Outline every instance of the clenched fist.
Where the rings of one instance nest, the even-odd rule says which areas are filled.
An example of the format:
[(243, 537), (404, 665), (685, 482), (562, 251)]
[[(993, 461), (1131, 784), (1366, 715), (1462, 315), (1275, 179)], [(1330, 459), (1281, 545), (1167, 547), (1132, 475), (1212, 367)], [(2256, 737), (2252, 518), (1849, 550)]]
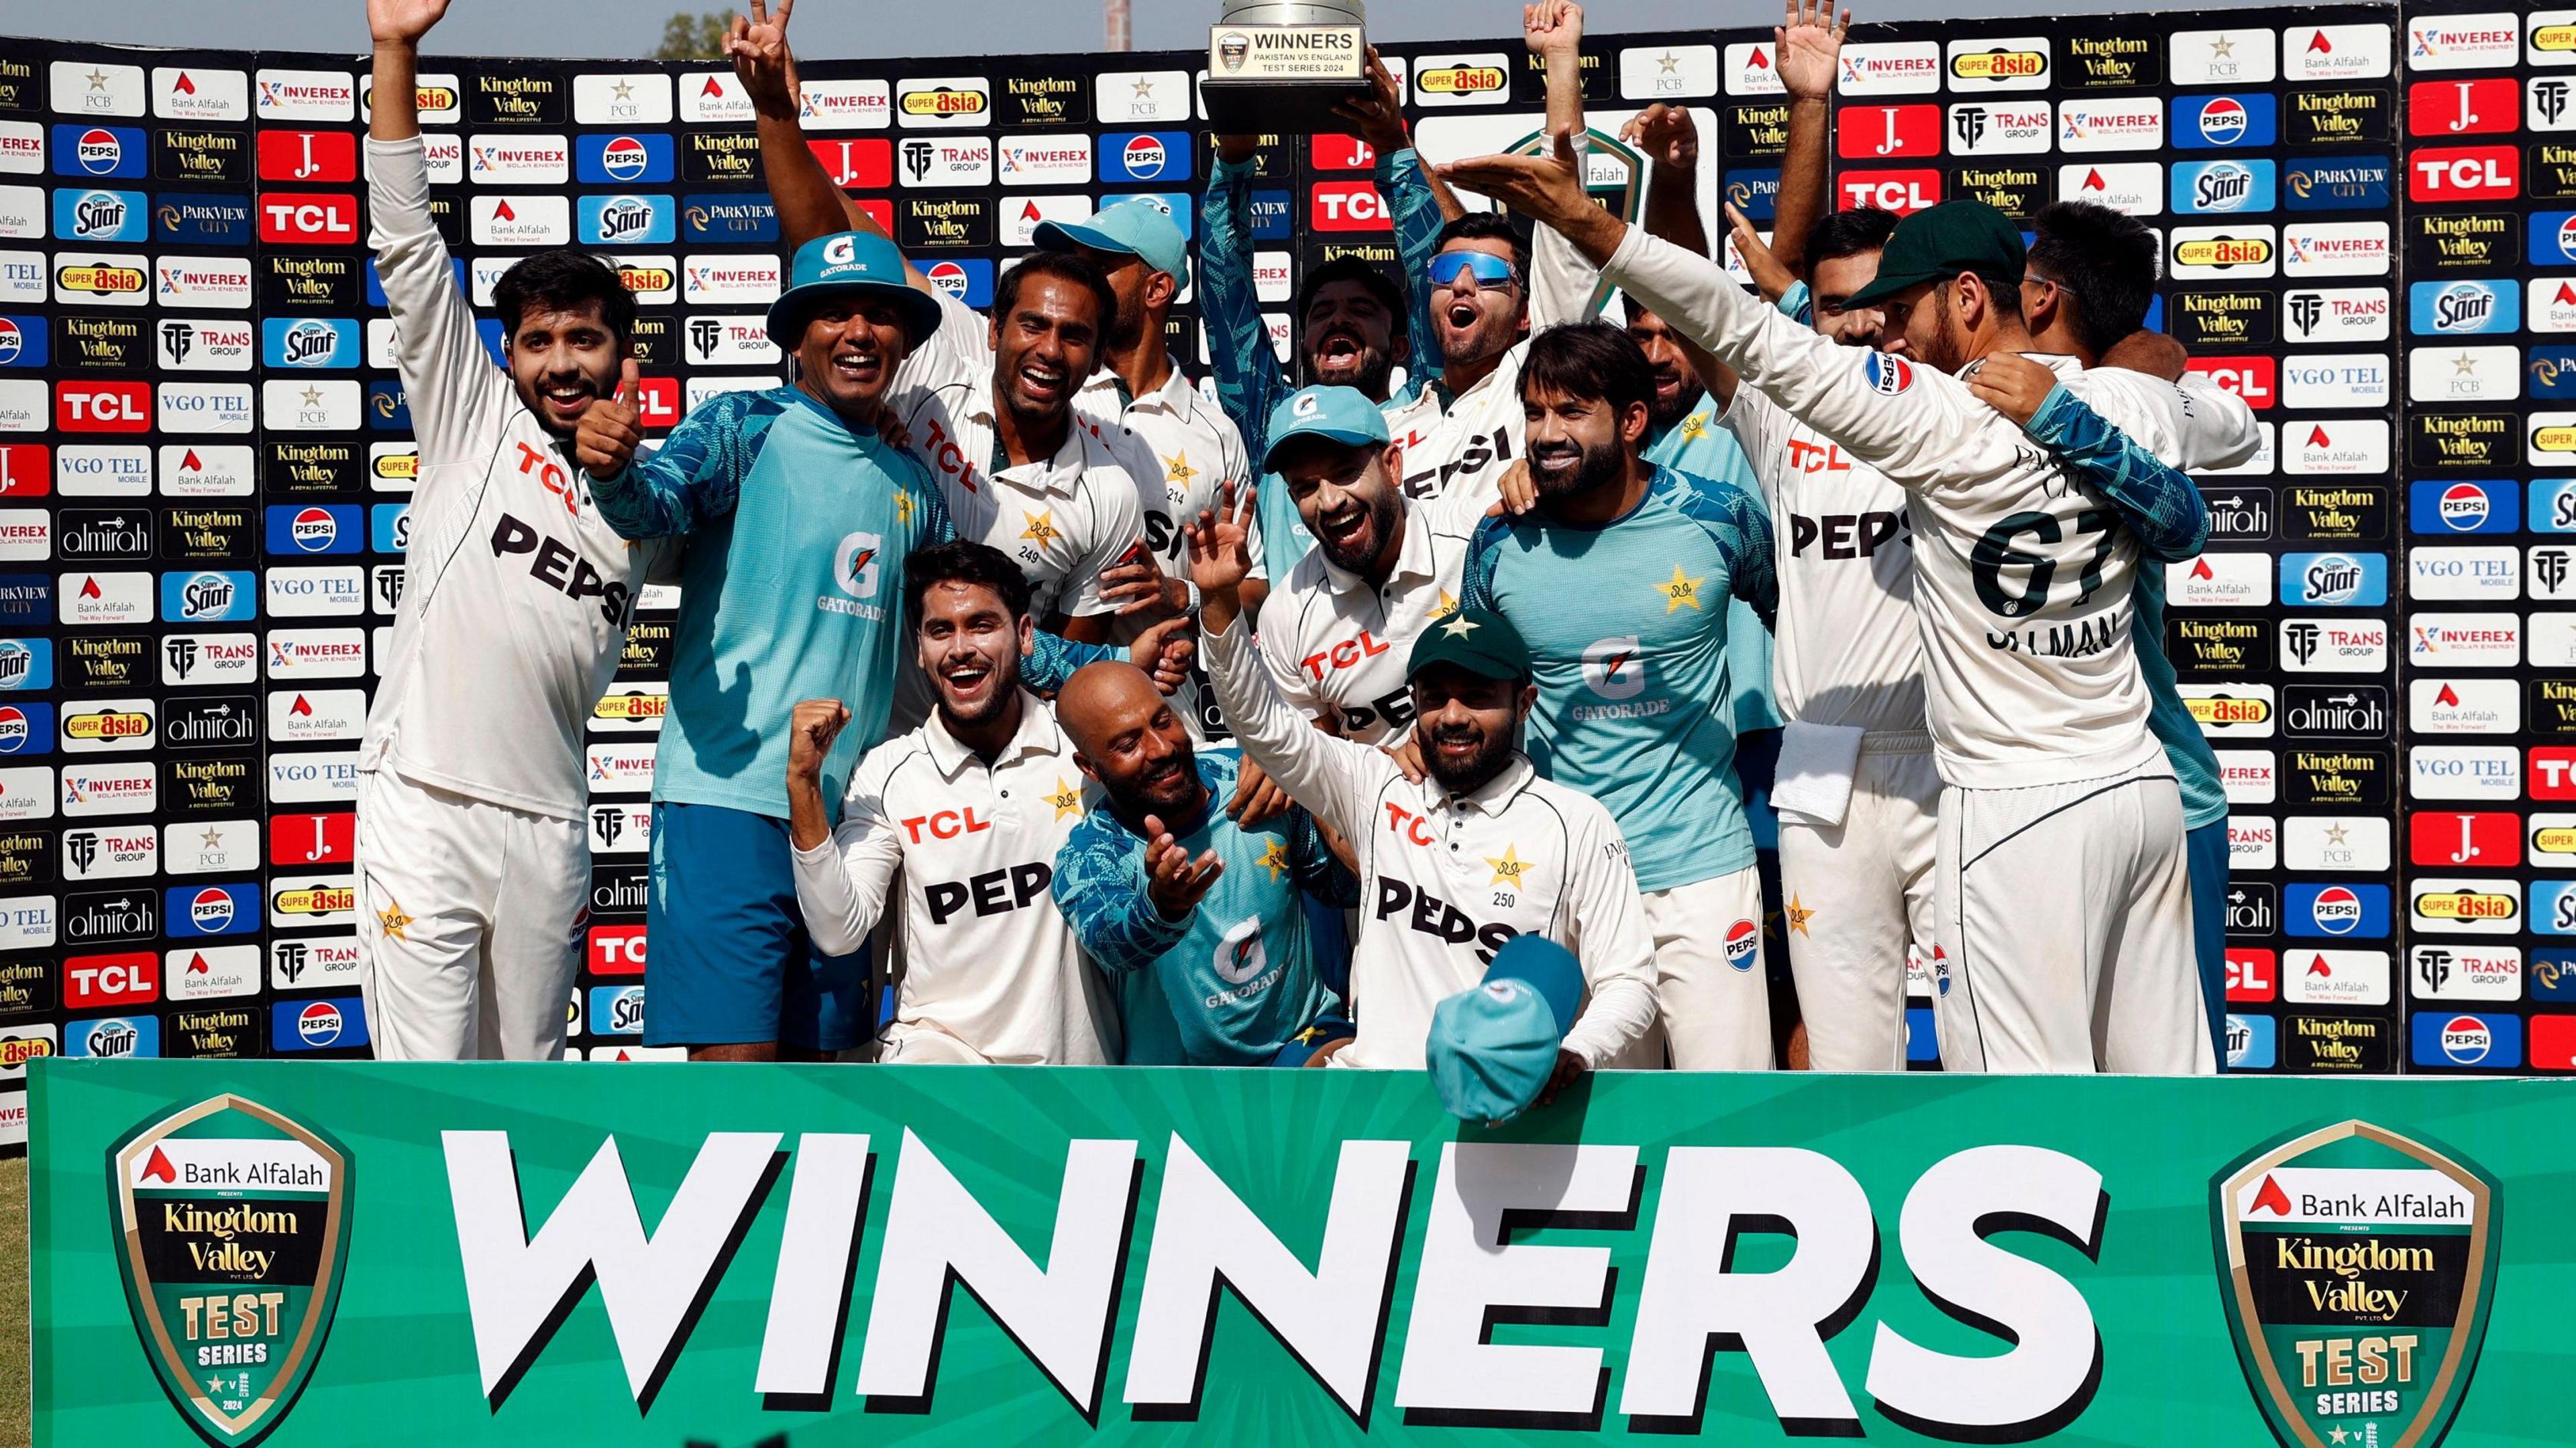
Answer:
[(822, 767), (838, 735), (850, 718), (850, 710), (843, 702), (833, 699), (813, 699), (799, 702), (793, 710), (790, 728), (790, 755), (788, 767), (790, 779), (819, 783)]
[(575, 439), (576, 461), (594, 478), (604, 479), (616, 476), (626, 468), (642, 439), (639, 422), (640, 402), (640, 379), (637, 363), (630, 357), (623, 363), (618, 391), (613, 398), (592, 400), (578, 422)]

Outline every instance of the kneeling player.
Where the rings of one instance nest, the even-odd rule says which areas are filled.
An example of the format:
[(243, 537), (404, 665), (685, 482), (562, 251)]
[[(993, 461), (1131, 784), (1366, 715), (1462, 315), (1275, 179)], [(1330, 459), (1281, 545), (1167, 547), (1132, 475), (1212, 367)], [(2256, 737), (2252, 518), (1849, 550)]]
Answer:
[(1115, 1059), (1106, 999), (1049, 892), (1055, 854), (1087, 813), (1082, 778), (1051, 705), (1021, 686), (1021, 660), (1035, 645), (1029, 586), (1017, 563), (986, 544), (951, 541), (916, 552), (905, 561), (905, 584), (918, 662), (935, 692), (935, 712), (924, 724), (869, 751), (853, 774), (835, 830), (822, 791), (823, 764), (852, 711), (838, 699), (807, 700), (796, 706), (787, 781), (798, 902), (815, 948), (829, 957), (857, 953), (899, 887), (902, 977), (892, 1019), (879, 1033), (880, 1061), (906, 1063), (1102, 1064)]

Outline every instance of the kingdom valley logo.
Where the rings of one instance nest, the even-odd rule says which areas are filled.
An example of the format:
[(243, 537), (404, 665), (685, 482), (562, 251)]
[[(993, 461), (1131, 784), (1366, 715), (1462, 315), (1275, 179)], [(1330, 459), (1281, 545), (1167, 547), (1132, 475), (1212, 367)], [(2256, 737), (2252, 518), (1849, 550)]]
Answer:
[(2363, 1121), (2350, 1120), (2276, 1139), (2233, 1163), (2211, 1182), (2212, 1231), (2226, 1315), (2252, 1395), (2283, 1448), (2322, 1448), (2335, 1443), (2393, 1448), (2432, 1448), (2441, 1441), (2468, 1390), (2482, 1342), (2501, 1253), (2501, 1190), (2482, 1167)]
[(111, 1229), (129, 1308), (146, 1356), (182, 1417), (214, 1448), (247, 1448), (282, 1423), (317, 1363), (332, 1324), (347, 1256), (352, 1164), (346, 1149), (327, 1134), (246, 1099), (227, 1093), (143, 1123), (108, 1150)]

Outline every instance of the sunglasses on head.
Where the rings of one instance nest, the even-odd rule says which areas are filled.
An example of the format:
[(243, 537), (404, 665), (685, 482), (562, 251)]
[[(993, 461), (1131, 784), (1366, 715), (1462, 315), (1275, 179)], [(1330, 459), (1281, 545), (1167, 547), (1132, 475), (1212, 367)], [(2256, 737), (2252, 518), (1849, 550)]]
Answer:
[(1516, 276), (1508, 259), (1482, 251), (1452, 251), (1436, 255), (1426, 268), (1429, 281), (1436, 286), (1452, 285), (1463, 273), (1471, 275), (1478, 286), (1508, 286), (1516, 283)]

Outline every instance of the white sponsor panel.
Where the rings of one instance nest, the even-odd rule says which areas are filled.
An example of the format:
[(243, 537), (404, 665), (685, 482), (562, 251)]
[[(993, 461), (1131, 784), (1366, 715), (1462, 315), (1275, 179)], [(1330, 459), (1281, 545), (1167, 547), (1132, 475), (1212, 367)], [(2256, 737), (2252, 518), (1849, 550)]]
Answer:
[(123, 698), (119, 699), (67, 701), (60, 706), (61, 748), (67, 753), (136, 752), (158, 745), (158, 710), (150, 698)]
[(61, 623), (71, 626), (117, 625), (151, 621), (154, 616), (155, 576), (146, 572), (65, 573), (58, 578), (58, 609)]
[(801, 129), (813, 133), (886, 129), (892, 125), (891, 88), (884, 80), (854, 79), (811, 80), (800, 80), (799, 113)]
[(1621, 94), (1624, 99), (1651, 101), (1710, 96), (1719, 90), (1720, 61), (1718, 48), (1710, 44), (1623, 48), (1619, 54)]
[(708, 71), (681, 74), (675, 78), (681, 121), (694, 124), (749, 124), (757, 118), (754, 106), (734, 75), (727, 71)]
[(64, 444), (55, 448), (54, 488), (57, 494), (67, 497), (124, 498), (149, 496), (153, 477), (152, 454), (147, 444)]
[(359, 755), (356, 751), (277, 752), (269, 755), (271, 803), (348, 803), (356, 799)]
[(60, 772), (60, 810), (66, 817), (117, 816), (149, 813), (157, 807), (157, 770), (151, 762), (119, 764), (64, 764)]
[(567, 196), (521, 193), (501, 195), (476, 194), (468, 197), (468, 240), (482, 246), (563, 246), (572, 243), (571, 202)]
[[(648, 72), (576, 75), (573, 80), (574, 123), (586, 126), (662, 125), (671, 122), (673, 115), (673, 88), (671, 76)], [(811, 91), (816, 83), (806, 82), (804, 88)]]
[(2385, 287), (2339, 287), (2335, 288), (2292, 288), (2283, 293), (2283, 334), (2286, 341), (2302, 345), (2386, 342), (2391, 332), (2391, 299)]
[(2283, 865), (2293, 871), (2371, 871), (2388, 869), (2391, 859), (2391, 821), (2385, 817), (2341, 816), (2293, 816), (2283, 820)]
[(650, 680), (613, 684), (594, 706), (590, 728), (615, 732), (657, 732), (667, 714), (668, 686), (666, 682)]
[[(225, 944), (175, 948), (164, 952), (162, 978), (167, 998), (180, 1001), (223, 999), (256, 994), (260, 988), (260, 947), (256, 944)], [(290, 1143), (276, 1143), (282, 1149)]]
[(1142, 72), (1110, 71), (1099, 73), (1095, 83), (1095, 110), (1102, 124), (1186, 121), (1192, 119), (1193, 76), (1182, 70)]
[(2280, 665), (2285, 671), (2303, 673), (2381, 673), (2387, 669), (2389, 657), (2389, 624), (2385, 619), (2355, 618), (2351, 619), (2288, 619), (2280, 622)]
[(57, 809), (56, 782), (53, 768), (47, 766), (0, 767), (0, 821), (15, 822), (53, 817)]
[(361, 979), (361, 950), (355, 933), (302, 937), (272, 941), (268, 949), (270, 988), (280, 991), (307, 991), (355, 987)]
[(1854, 97), (1933, 93), (1942, 89), (1943, 60), (1939, 41), (1848, 42), (1841, 49), (1837, 82), (1839, 95)]
[(2415, 348), (2408, 355), (2408, 392), (2410, 401), (2432, 404), (2509, 401), (2520, 397), (2520, 349), (2507, 345)]
[(52, 514), (44, 508), (0, 508), (0, 562), (42, 561), (51, 557)]
[(267, 718), (268, 739), (274, 743), (356, 742), (363, 733), (367, 702), (363, 689), (291, 689), (274, 691), (268, 695)]
[(2521, 754), (2518, 747), (2491, 745), (2416, 745), (2409, 749), (2409, 796), (2414, 800), (2515, 800), (2521, 795)]
[(2052, 41), (2048, 36), (2027, 35), (2010, 37), (1950, 40), (1947, 49), (1947, 86), (1955, 92), (2042, 90), (2049, 84)]
[(2220, 778), (2227, 802), (2233, 805), (2261, 805), (2273, 803), (2277, 796), (2277, 766), (2274, 754), (2261, 750), (2221, 749), (2212, 751), (2218, 763)]
[(2282, 78), (2295, 82), (2380, 79), (2392, 72), (2392, 43), (2390, 29), (2383, 23), (2368, 24), (2308, 25), (2287, 27), (2281, 34)]
[(2412, 992), (2427, 999), (2516, 1001), (2521, 996), (2524, 964), (2521, 948), (2515, 945), (2461, 944), (2416, 944), (2408, 950)]
[(468, 179), (476, 185), (565, 185), (570, 174), (570, 140), (564, 135), (505, 133), (471, 133), (465, 140)]
[(0, 898), (0, 950), (40, 949), (55, 945), (59, 925), (58, 914), (54, 898), (43, 894)]
[(2519, 596), (2521, 562), (2513, 545), (2452, 546), (2421, 546), (2408, 550), (2409, 598), (2418, 601), (2509, 601)]
[[(10, 185), (0, 187), (0, 239), (25, 240), (42, 240), (48, 235), (47, 194), (41, 187)], [(40, 261), (34, 273), (41, 286), (42, 268)], [(8, 276), (0, 273), (0, 287), (8, 286)]]
[(255, 115), (261, 121), (349, 121), (356, 113), (356, 83), (352, 73), (340, 71), (261, 69), (255, 74)]
[(765, 255), (707, 254), (688, 256), (680, 266), (684, 299), (691, 305), (728, 305), (763, 304), (775, 300), (783, 288), (777, 257)]
[[(2562, 668), (2576, 666), (2576, 613), (2553, 611), (2529, 614), (2525, 643), (2525, 662), (2534, 667)], [(2502, 615), (2509, 621), (2512, 615)]]
[(319, 617), (359, 615), (365, 613), (366, 587), (363, 567), (351, 566), (309, 568), (274, 568), (264, 571), (266, 613), (272, 617)]
[(159, 870), (159, 834), (148, 822), (119, 826), (84, 827), (64, 830), (61, 840), (62, 875), (68, 882), (150, 876)]
[(2413, 931), (2443, 934), (2509, 935), (2523, 933), (2522, 887), (2511, 878), (2482, 877), (2417, 876), (2401, 883)]
[(593, 795), (645, 792), (651, 788), (656, 744), (651, 739), (627, 742), (591, 743), (586, 748), (588, 788)]
[[(252, 432), (254, 424), (253, 395), (250, 384), (162, 381), (156, 385), (156, 426), (163, 432), (206, 435), (237, 435)], [(356, 419), (360, 384), (354, 380), (306, 384), (345, 392), (349, 403), (349, 420), (343, 425), (352, 428), (360, 425)], [(290, 382), (272, 382), (264, 385), (272, 390), (297, 386)], [(272, 419), (271, 426), (282, 425)]]
[(252, 267), (246, 258), (217, 256), (160, 256), (153, 259), (154, 301), (166, 308), (247, 309), (252, 302)]
[(896, 144), (896, 168), (899, 182), (906, 187), (934, 189), (989, 186), (993, 177), (993, 144), (989, 136), (960, 136), (956, 137), (906, 137)]
[(2178, 695), (2185, 701), (2205, 737), (2226, 741), (2269, 738), (2275, 733), (2277, 710), (2274, 687), (2267, 684), (2232, 683), (2223, 685), (2183, 684), (2177, 686)]
[(2513, 65), (2521, 52), (2520, 18), (2515, 12), (2499, 11), (2472, 14), (2413, 16), (2407, 20), (2406, 70), (2414, 72), (2501, 68)]
[(213, 318), (164, 318), (154, 324), (155, 354), (164, 368), (183, 371), (248, 371), (256, 364), (258, 349), (258, 331), (250, 322)]
[(1094, 212), (1091, 198), (1083, 195), (1017, 196), (1005, 196), (1000, 203), (1001, 234), (1005, 246), (1024, 247), (1034, 245), (1036, 227), (1046, 222), (1073, 223), (1087, 219)]
[(2390, 466), (2390, 424), (2385, 418), (2301, 420), (2284, 425), (2282, 473), (2294, 476), (2341, 476), (2386, 473)]
[(2496, 612), (2468, 613), (2418, 612), (2407, 621), (2410, 663), (2441, 669), (2511, 667), (2521, 661), (2522, 630), (2516, 614)]
[(2283, 228), (2281, 270), (2286, 277), (2372, 276), (2386, 274), (2390, 261), (2390, 236), (2387, 222), (2291, 223)]
[[(1502, 105), (1509, 101), (1514, 57), (1500, 52), (1436, 53), (1413, 58), (1409, 84), (1416, 104), (1428, 108)], [(1701, 95), (1715, 91), (1713, 83)]]
[(175, 875), (228, 874), (261, 869), (259, 821), (246, 819), (165, 824), (161, 828), (161, 853), (165, 872)]
[(286, 431), (354, 431), (363, 426), (363, 391), (360, 383), (353, 379), (288, 378), (262, 381), (260, 397), (261, 421), (267, 429)]
[(2384, 406), (2390, 398), (2392, 361), (2383, 354), (2357, 353), (2292, 354), (2279, 362), (2281, 402), (2290, 408), (2355, 408)]
[(2166, 201), (2162, 164), (2155, 162), (2093, 162), (2064, 164), (2058, 170), (2058, 194), (2067, 199), (2096, 203), (2131, 216), (2147, 217), (2162, 214)]
[(2520, 729), (2520, 692), (2513, 680), (2436, 677), (2411, 679), (2408, 684), (2410, 725), (2418, 732), (2441, 734), (2511, 734)]
[(240, 70), (188, 67), (155, 67), (151, 76), (154, 115), (164, 120), (242, 122), (251, 120), (250, 74)]
[(1092, 138), (1087, 135), (1038, 135), (1002, 137), (997, 146), (996, 167), (998, 183), (1006, 187), (1088, 186), (1093, 176)]
[(2055, 112), (2048, 100), (2038, 98), (2025, 100), (1960, 102), (1949, 105), (1946, 114), (1945, 146), (1950, 154), (1973, 156), (2044, 153), (2050, 150), (2056, 134)]
[(260, 640), (255, 632), (170, 634), (160, 640), (160, 675), (164, 687), (189, 688), (254, 682), (259, 674)]
[(2226, 822), (2229, 845), (2229, 866), (2231, 870), (2270, 870), (2277, 864), (2277, 823), (2272, 817), (2231, 813)]
[(2275, 31), (2250, 27), (2176, 32), (2169, 38), (2169, 71), (2175, 85), (2227, 87), (2271, 82), (2276, 73)]
[(2385, 1006), (2390, 1000), (2390, 957), (2386, 951), (2349, 949), (2325, 950), (2303, 947), (2285, 952), (2279, 966), (2282, 999), (2289, 1004), (2347, 1007)]
[(295, 929), (350, 925), (356, 917), (355, 875), (347, 873), (325, 874), (280, 874), (269, 883), (268, 891), (270, 924), (273, 928)]
[(2155, 97), (2068, 99), (2059, 105), (2058, 141), (2061, 150), (2071, 153), (2153, 150), (2161, 147), (2164, 138), (2165, 114), (2163, 99)]
[(687, 359), (696, 364), (707, 366), (753, 366), (774, 365), (782, 359), (780, 349), (767, 333), (765, 314), (693, 315), (682, 321)]
[(147, 95), (145, 72), (141, 66), (58, 60), (48, 66), (53, 112), (70, 116), (139, 117), (145, 114)]
[(2274, 563), (2266, 553), (2207, 553), (2188, 561), (2165, 564), (2168, 602), (2175, 607), (2249, 607), (2269, 604), (2273, 597)]

